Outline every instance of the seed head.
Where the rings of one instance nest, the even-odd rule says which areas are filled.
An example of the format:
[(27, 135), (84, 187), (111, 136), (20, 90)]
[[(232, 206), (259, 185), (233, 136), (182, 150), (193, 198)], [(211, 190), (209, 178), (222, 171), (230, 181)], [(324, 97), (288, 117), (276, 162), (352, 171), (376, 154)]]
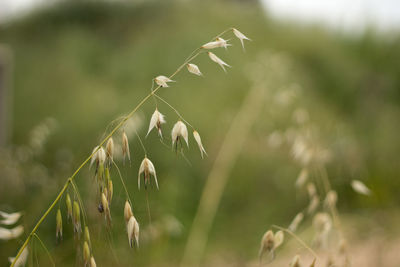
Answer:
[(244, 50), (244, 44), (243, 40), (246, 40), (251, 41), (251, 39), (250, 39), (244, 35), (244, 34), (237, 30), (237, 29), (234, 28), (232, 29), (234, 34), (240, 41), (242, 45), (242, 46)]
[(96, 267), (97, 266), (95, 260), (93, 256), (92, 256), (90, 260), (90, 267)]
[(107, 195), (107, 199), (110, 204), (112, 202), (113, 192), (113, 183), (111, 179), (108, 180)]
[(290, 264), (290, 267), (301, 267), (300, 260), (300, 256), (298, 255), (296, 255), (292, 260)]
[(231, 46), (231, 44), (228, 44), (228, 41), (230, 40), (224, 40), (223, 38), (219, 37), (215, 39), (217, 40), (216, 41), (221, 43), (221, 47), (224, 47), (226, 50), (228, 46)]
[(171, 134), (172, 138), (172, 145), (176, 144), (175, 145), (177, 148), (178, 142), (182, 137), (184, 139), (188, 147), (188, 133), (186, 125), (180, 120), (178, 120), (173, 127)]
[(91, 243), (90, 239), (90, 235), (89, 231), (88, 226), (85, 226), (84, 233), (84, 240), (88, 242), (89, 244)]
[(74, 232), (78, 234), (78, 236), (81, 232), (80, 212), (80, 208), (78, 202), (76, 201), (74, 201), (73, 206), (73, 216)]
[(337, 191), (332, 190), (328, 192), (324, 201), (324, 203), (325, 207), (330, 208), (331, 208), (335, 207), (337, 202), (338, 196), (336, 192)]
[(104, 192), (103, 192), (101, 196), (101, 203), (103, 207), (106, 218), (109, 219), (111, 218), (110, 215), (109, 203), (106, 196)]
[(158, 76), (157, 76), (154, 80), (158, 86), (165, 87), (169, 87), (167, 83), (170, 82), (174, 82), (174, 81), (167, 77), (162, 75)]
[(284, 235), (283, 231), (277, 231), (274, 236), (274, 249), (278, 248), (283, 242), (284, 240)]
[(150, 175), (153, 175), (157, 189), (159, 189), (156, 173), (155, 168), (152, 162), (146, 157), (145, 157), (142, 162), (139, 169), (138, 178), (138, 187), (140, 190), (140, 177), (143, 172), (144, 176), (144, 181), (145, 189), (146, 189), (148, 184), (150, 184)]
[(133, 215), (132, 211), (131, 206), (127, 200), (125, 203), (124, 210), (124, 215), (125, 221), (127, 224), (129, 220)]
[(229, 44), (227, 44), (227, 40), (221, 39), (223, 38), (218, 37), (215, 41), (209, 42), (205, 44), (200, 48), (205, 49), (213, 49), (221, 47), (228, 48), (226, 47), (231, 45)]
[(190, 63), (188, 65), (187, 63), (187, 68), (190, 73), (200, 76), (202, 76), (202, 74), (197, 65)]
[(273, 254), (273, 250), (275, 245), (275, 240), (273, 232), (270, 230), (268, 230), (263, 236), (261, 241), (261, 245), (259, 253), (260, 262), (262, 258), (262, 255), (266, 252), (270, 253), (272, 252)]
[(7, 225), (12, 225), (16, 223), (22, 215), (22, 213), (20, 212), (11, 213), (7, 213), (2, 211), (0, 211), (0, 217), (4, 218), (1, 221), (0, 219), (0, 224)]
[(208, 52), (208, 54), (211, 60), (215, 62), (216, 63), (221, 66), (221, 67), (224, 71), (225, 73), (226, 71), (226, 70), (224, 66), (231, 67), (231, 66), (226, 63), (218, 57), (213, 53), (212, 52)]
[(123, 131), (122, 136), (122, 149), (123, 159), (125, 163), (125, 158), (128, 157), (129, 162), (130, 160), (130, 152), (128, 138), (125, 132), (126, 131)]
[(165, 118), (165, 116), (159, 112), (157, 108), (156, 109), (153, 114), (150, 121), (148, 132), (146, 136), (150, 133), (153, 128), (155, 127), (158, 129), (158, 133), (161, 138), (162, 138), (161, 124), (162, 124), (166, 123)]
[(288, 228), (290, 231), (295, 232), (297, 230), (298, 226), (301, 222), (303, 220), (304, 216), (302, 212), (301, 212), (296, 215)]
[(60, 209), (57, 210), (56, 219), (56, 237), (57, 239), (61, 239), (62, 241), (62, 217)]
[(371, 190), (362, 182), (358, 180), (353, 180), (351, 183), (351, 185), (354, 191), (360, 194), (366, 195), (370, 195), (371, 194)]
[(133, 247), (135, 244), (138, 248), (139, 244), (139, 225), (137, 221), (134, 216), (131, 216), (128, 221), (127, 226), (127, 230), (129, 243), (130, 247)]
[(85, 241), (83, 247), (83, 257), (85, 265), (86, 267), (89, 264), (90, 260), (90, 249), (88, 244), (87, 241)]
[(107, 141), (106, 148), (106, 153), (107, 159), (109, 162), (110, 164), (110, 166), (113, 160), (114, 144), (112, 137), (109, 137), (111, 138)]
[(72, 205), (70, 196), (67, 192), (66, 199), (67, 215), (67, 219), (71, 219), (72, 217)]
[(320, 198), (316, 195), (314, 195), (311, 199), (309, 205), (307, 209), (308, 214), (313, 214), (316, 210), (318, 207), (320, 202)]
[(194, 131), (193, 134), (194, 138), (198, 145), (199, 149), (201, 153), (201, 157), (203, 158), (203, 154), (204, 154), (208, 155), (207, 154), (202, 144), (201, 138), (198, 132), (196, 131)]
[(305, 167), (304, 169), (302, 169), (296, 181), (296, 187), (301, 188), (306, 182), (308, 178), (308, 171)]

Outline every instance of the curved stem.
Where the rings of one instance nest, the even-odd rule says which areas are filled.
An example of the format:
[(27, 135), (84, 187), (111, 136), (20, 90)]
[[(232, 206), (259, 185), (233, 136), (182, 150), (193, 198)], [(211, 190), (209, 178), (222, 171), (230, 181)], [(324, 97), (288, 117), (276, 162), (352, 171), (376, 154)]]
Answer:
[(116, 168), (118, 173), (123, 187), (127, 198), (131, 206), (132, 206), (132, 202), (129, 195), (126, 185), (123, 179), (122, 175), (118, 166), (113, 160), (112, 162)]
[[(97, 147), (81, 164), (75, 171), (72, 175), (65, 183), (63, 187), (59, 193), (56, 198), (48, 208), (39, 220), (34, 227), (19, 250), (14, 260), (11, 264), (11, 267), (14, 267), (16, 263), (22, 252), (28, 244), (32, 237), (36, 232), (38, 228), (51, 211), (56, 205), (66, 190), (69, 184), (73, 181), (75, 177), (81, 170), (91, 159), (93, 156), (108, 139), (113, 136), (115, 132), (119, 130), (125, 123), (129, 119), (137, 112), (137, 110), (145, 104), (149, 98), (153, 96), (162, 86), (158, 86), (142, 99), (131, 112), (124, 117), (113, 129), (100, 143)], [(203, 50), (198, 48), (192, 52), (189, 57), (185, 60), (183, 64), (178, 67), (175, 72), (170, 75), (169, 79), (171, 79), (185, 67), (187, 63), (196, 58)], [(233, 29), (229, 28), (216, 36), (218, 37)]]
[(177, 109), (176, 109), (170, 104), (165, 100), (158, 95), (156, 94), (154, 94), (154, 96), (170, 107), (178, 116), (178, 117), (191, 127), (194, 130), (195, 129), (189, 122), (185, 120), (181, 114), (179, 113)]

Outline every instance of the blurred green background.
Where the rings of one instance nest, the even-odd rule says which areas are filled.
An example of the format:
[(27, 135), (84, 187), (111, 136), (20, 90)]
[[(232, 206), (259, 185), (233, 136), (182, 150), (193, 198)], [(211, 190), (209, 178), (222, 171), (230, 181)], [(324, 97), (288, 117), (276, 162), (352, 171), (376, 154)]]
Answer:
[[(11, 211), (24, 210), (23, 220), (27, 233), (54, 198), (66, 180), (104, 136), (107, 125), (116, 118), (129, 112), (148, 92), (154, 76), (171, 74), (194, 49), (229, 27), (236, 27), (252, 39), (243, 51), (239, 42), (232, 34), (225, 37), (234, 45), (226, 51), (220, 47), (215, 53), (232, 66), (226, 74), (204, 54), (194, 61), (205, 75), (201, 77), (188, 74), (185, 70), (175, 77), (176, 83), (160, 92), (200, 133), (209, 156), (202, 161), (193, 138), (185, 155), (189, 163), (160, 142), (154, 132), (143, 141), (158, 172), (160, 191), (150, 190), (149, 195), (153, 230), (149, 229), (145, 193), (137, 189), (137, 171), (144, 154), (134, 134), (130, 136), (132, 163), (130, 167), (119, 164), (133, 199), (135, 215), (141, 225), (143, 242), (139, 250), (129, 249), (123, 219), (124, 195), (117, 177), (113, 172), (115, 195), (111, 208), (113, 223), (112, 234), (106, 229), (103, 217), (97, 212), (98, 199), (92, 171), (85, 167), (76, 180), (84, 199), (90, 222), (95, 257), (99, 266), (174, 266), (179, 263), (205, 181), (226, 134), (245, 97), (254, 85), (254, 76), (263, 77), (266, 94), (263, 108), (245, 141), (243, 149), (233, 168), (212, 228), (203, 263), (218, 266), (225, 262), (235, 262), (237, 267), (256, 259), (261, 236), (272, 224), (287, 225), (296, 213), (308, 204), (306, 194), (296, 192), (294, 183), (302, 167), (292, 156), (291, 148), (282, 141), (294, 129), (312, 129), (319, 144), (330, 152), (326, 165), (332, 184), (339, 194), (338, 208), (344, 217), (358, 217), (368, 225), (374, 223), (389, 229), (399, 205), (400, 97), (400, 35), (394, 32), (384, 33), (370, 29), (358, 34), (344, 34), (315, 26), (302, 26), (275, 20), (268, 16), (257, 1), (146, 1), (138, 3), (89, 1), (72, 1), (61, 3), (0, 26), (0, 43), (11, 63), (7, 66), (12, 69), (9, 98), (5, 101), (9, 123), (1, 126), (10, 134), (0, 152), (0, 210)], [(60, 266), (76, 263), (76, 248), (71, 225), (64, 221), (64, 241), (56, 246), (55, 233), (55, 211), (40, 227), (39, 233)], [(132, 123), (141, 136), (145, 135), (154, 106), (154, 101), (147, 101)], [(0, 265), (5, 266), (7, 257), (15, 254), (21, 240), (0, 242)], [(370, 198), (355, 194), (349, 185), (352, 178), (361, 180), (374, 191)], [(160, 111), (166, 115), (167, 122), (163, 132), (167, 137), (178, 116), (160, 102)], [(49, 260), (39, 245), (35, 245), (41, 266), (49, 266)], [(65, 210), (63, 199), (60, 206)]]

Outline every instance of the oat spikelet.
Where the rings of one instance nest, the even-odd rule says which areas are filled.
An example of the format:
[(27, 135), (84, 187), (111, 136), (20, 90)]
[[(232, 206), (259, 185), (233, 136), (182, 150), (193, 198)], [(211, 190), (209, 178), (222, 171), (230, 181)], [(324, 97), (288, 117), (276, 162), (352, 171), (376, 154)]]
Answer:
[[(14, 266), (15, 267), (21, 267), (25, 266), (26, 263), (28, 258), (29, 252), (29, 248), (30, 247), (26, 246), (15, 263)], [(15, 258), (16, 257), (9, 257), (8, 259), (10, 263), (14, 262)]]
[(109, 203), (106, 196), (104, 192), (103, 192), (101, 196), (101, 203), (103, 207), (106, 218), (109, 223), (111, 220), (111, 216), (110, 212)]
[(313, 214), (316, 210), (318, 207), (320, 203), (320, 198), (316, 195), (314, 195), (311, 199), (309, 205), (307, 209), (307, 213), (309, 214)]
[(131, 206), (127, 200), (125, 203), (124, 210), (124, 215), (125, 221), (127, 224), (129, 220), (133, 215)]
[(111, 179), (108, 180), (107, 195), (107, 199), (110, 204), (112, 202), (113, 192), (113, 183)]
[(62, 217), (60, 209), (58, 209), (56, 215), (56, 238), (62, 240)]
[(145, 157), (142, 162), (139, 169), (138, 178), (138, 187), (140, 190), (140, 177), (143, 172), (144, 176), (144, 181), (145, 189), (146, 189), (148, 184), (150, 184), (150, 176), (152, 175), (154, 178), (157, 189), (159, 189), (156, 173), (155, 168), (152, 162), (146, 157)]
[(196, 75), (201, 76), (202, 76), (202, 75), (201, 71), (200, 71), (198, 66), (194, 64), (190, 63), (189, 63), (186, 65), (189, 72)]
[(251, 40), (238, 30), (234, 28), (232, 29), (234, 34), (240, 41), (242, 45), (242, 46), (244, 50), (244, 44), (243, 40), (246, 40), (251, 41)]
[(335, 207), (337, 202), (338, 196), (336, 192), (337, 191), (332, 190), (327, 193), (327, 194), (324, 201), (324, 204), (326, 208), (333, 208)]
[(371, 194), (371, 190), (362, 182), (358, 180), (352, 180), (351, 185), (354, 191), (360, 194), (366, 195), (370, 195)]
[(209, 42), (200, 47), (203, 49), (213, 49), (223, 47), (224, 47), (226, 50), (228, 46), (231, 46), (231, 44), (228, 44), (227, 41), (220, 37), (218, 37), (215, 41)]
[(292, 267), (301, 267), (300, 260), (300, 256), (298, 255), (296, 255), (292, 260), (289, 266)]
[(275, 245), (275, 240), (273, 232), (270, 230), (268, 230), (263, 236), (261, 242), (261, 244), (259, 254), (260, 262), (262, 259), (262, 257), (265, 252), (271, 253), (271, 258), (273, 259), (274, 257), (273, 252)]
[(165, 116), (159, 112), (157, 108), (156, 109), (152, 115), (150, 122), (148, 131), (146, 135), (146, 137), (148, 136), (152, 129), (156, 127), (158, 131), (159, 136), (162, 138), (162, 134), (161, 127), (162, 124), (166, 123)]
[(11, 213), (7, 213), (2, 211), (0, 211), (0, 216), (4, 218), (1, 221), (0, 219), (0, 224), (7, 225), (12, 225), (16, 223), (22, 215), (22, 213), (20, 212)]
[(198, 145), (201, 155), (202, 159), (204, 156), (203, 154), (207, 155), (207, 154), (202, 144), (201, 138), (198, 132), (196, 131), (194, 131), (193, 134), (194, 138)]
[(106, 147), (106, 156), (109, 163), (111, 166), (111, 164), (113, 160), (114, 148), (114, 143), (112, 138), (111, 136), (107, 142)]
[(97, 267), (95, 260), (93, 256), (91, 256), (90, 263), (90, 267)]
[(137, 246), (138, 248), (139, 244), (139, 225), (137, 221), (134, 216), (131, 216), (128, 221), (127, 226), (127, 230), (129, 243), (130, 247)]
[(155, 77), (154, 79), (155, 83), (159, 86), (164, 87), (169, 87), (168, 82), (174, 82), (174, 81), (167, 77), (162, 75)]
[(84, 240), (88, 242), (90, 245), (91, 243), (91, 242), (89, 230), (88, 226), (85, 226), (84, 231)]
[(291, 232), (295, 232), (297, 230), (298, 226), (302, 221), (304, 217), (303, 213), (301, 212), (296, 215), (291, 223), (288, 228)]
[(180, 120), (178, 120), (173, 127), (171, 134), (172, 140), (172, 144), (177, 150), (178, 142), (182, 138), (184, 139), (187, 145), (188, 146), (189, 146), (188, 141), (188, 133), (186, 125)]
[(308, 177), (308, 171), (305, 167), (304, 169), (302, 169), (296, 181), (296, 186), (297, 188), (301, 188), (307, 181)]
[(123, 159), (124, 163), (125, 161), (126, 156), (130, 162), (130, 154), (129, 143), (128, 138), (125, 132), (126, 131), (123, 131), (122, 136), (122, 149)]
[(90, 249), (87, 241), (85, 241), (83, 247), (83, 254), (84, 264), (86, 267), (89, 263), (90, 261)]
[(71, 199), (69, 194), (67, 192), (66, 199), (67, 215), (67, 220), (71, 219), (72, 217), (72, 204)]
[(274, 249), (278, 248), (283, 242), (284, 240), (284, 235), (283, 231), (280, 230), (276, 232), (274, 236)]
[(74, 201), (73, 206), (73, 216), (74, 232), (78, 234), (78, 236), (80, 235), (81, 231), (80, 211), (80, 209), (79, 205), (77, 201)]
[(225, 66), (230, 67), (232, 67), (226, 63), (218, 57), (213, 53), (212, 52), (208, 52), (208, 54), (211, 60), (215, 62), (216, 63), (221, 66), (221, 67), (224, 71), (225, 73), (226, 71)]

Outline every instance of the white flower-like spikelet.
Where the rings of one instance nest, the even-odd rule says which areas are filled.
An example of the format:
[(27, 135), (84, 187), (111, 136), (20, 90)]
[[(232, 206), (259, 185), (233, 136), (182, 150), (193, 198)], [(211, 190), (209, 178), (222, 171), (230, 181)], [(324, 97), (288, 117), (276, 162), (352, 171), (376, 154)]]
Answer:
[(187, 68), (190, 73), (200, 76), (202, 76), (202, 74), (197, 65), (190, 63), (188, 65), (187, 63)]
[(154, 80), (156, 83), (158, 85), (162, 87), (169, 87), (167, 83), (170, 82), (174, 82), (174, 81), (167, 77), (162, 75), (155, 77)]
[(129, 162), (130, 160), (130, 154), (129, 143), (128, 138), (125, 132), (126, 131), (123, 131), (122, 136), (122, 148), (123, 160), (125, 163), (125, 158), (128, 157)]
[(360, 194), (366, 195), (370, 195), (371, 194), (371, 190), (362, 182), (358, 180), (352, 180), (351, 185), (354, 191), (355, 191)]
[(242, 46), (244, 50), (244, 44), (243, 40), (246, 40), (251, 41), (251, 39), (247, 37), (242, 33), (236, 29), (234, 28), (232, 29), (234, 34), (240, 41), (242, 45)]
[(215, 41), (209, 42), (200, 47), (203, 49), (213, 49), (221, 47), (225, 47), (226, 48), (228, 46), (227, 41), (221, 38), (217, 38)]
[(182, 137), (184, 139), (187, 145), (188, 146), (189, 146), (188, 141), (188, 133), (186, 125), (180, 120), (178, 120), (175, 124), (173, 128), (171, 133), (172, 139), (172, 145), (176, 144), (175, 145), (177, 148), (178, 142)]
[(207, 154), (202, 144), (201, 138), (198, 132), (196, 131), (194, 131), (193, 134), (194, 138), (198, 145), (199, 149), (201, 153), (201, 157), (203, 158), (205, 153), (207, 156)]
[(139, 169), (138, 178), (138, 187), (140, 190), (140, 177), (143, 172), (144, 176), (144, 182), (145, 188), (147, 188), (147, 184), (150, 184), (150, 175), (153, 175), (157, 189), (159, 189), (155, 168), (152, 162), (146, 157), (145, 157), (142, 162)]
[(93, 150), (92, 154), (93, 154), (92, 158), (91, 159), (90, 167), (96, 162), (97, 168), (100, 165), (104, 164), (104, 163), (106, 159), (106, 154), (104, 148), (102, 147), (99, 148), (97, 145)]
[(208, 52), (208, 54), (211, 60), (215, 62), (216, 63), (221, 66), (221, 67), (226, 73), (226, 70), (224, 66), (231, 67), (231, 66), (226, 63), (218, 57), (213, 53), (212, 52)]
[(127, 224), (127, 231), (129, 243), (130, 246), (133, 247), (133, 245), (139, 246), (139, 225), (137, 221), (134, 216), (131, 216)]
[(223, 38), (219, 37), (215, 39), (217, 40), (215, 41), (220, 42), (220, 46), (225, 48), (226, 50), (228, 46), (233, 46), (227, 42), (230, 40), (224, 40)]
[(161, 124), (162, 124), (166, 123), (165, 118), (165, 116), (159, 112), (157, 108), (156, 109), (152, 115), (149, 126), (148, 132), (146, 136), (150, 133), (153, 128), (156, 127), (158, 130), (159, 135), (162, 139)]

